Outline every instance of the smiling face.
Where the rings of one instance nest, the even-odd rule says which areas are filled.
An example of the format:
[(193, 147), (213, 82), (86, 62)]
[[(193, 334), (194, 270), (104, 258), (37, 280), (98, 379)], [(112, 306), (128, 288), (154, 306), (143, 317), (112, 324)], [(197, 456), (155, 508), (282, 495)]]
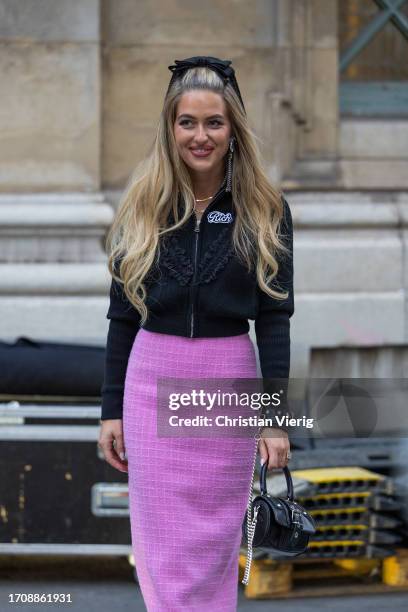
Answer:
[(178, 151), (187, 166), (193, 174), (209, 175), (222, 173), (224, 168), (224, 157), (228, 150), (231, 133), (231, 124), (228, 117), (226, 105), (222, 95), (208, 90), (193, 90), (183, 94), (178, 103), (174, 128), (174, 134)]

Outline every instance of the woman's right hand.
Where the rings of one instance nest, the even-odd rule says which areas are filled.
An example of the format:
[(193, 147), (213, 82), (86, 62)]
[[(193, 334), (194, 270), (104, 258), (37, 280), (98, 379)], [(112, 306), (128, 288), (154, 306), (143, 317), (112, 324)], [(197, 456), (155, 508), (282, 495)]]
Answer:
[[(101, 449), (104, 455), (105, 460), (113, 467), (119, 471), (127, 473), (128, 471), (127, 459), (125, 457), (125, 453), (123, 431), (122, 419), (109, 419), (107, 420), (100, 421), (101, 427), (98, 441), (98, 445)], [(120, 458), (122, 454), (123, 459)]]

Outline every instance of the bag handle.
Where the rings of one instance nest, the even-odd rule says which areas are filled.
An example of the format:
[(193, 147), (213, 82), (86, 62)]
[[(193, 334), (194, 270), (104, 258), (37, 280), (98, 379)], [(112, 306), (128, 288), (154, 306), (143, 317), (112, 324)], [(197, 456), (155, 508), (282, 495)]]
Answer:
[[(294, 502), (294, 496), (293, 483), (291, 475), (289, 468), (286, 466), (282, 468), (285, 476), (287, 488), (287, 497), (289, 501)], [(260, 477), (260, 487), (262, 496), (267, 494), (266, 478), (267, 468), (268, 462), (267, 461), (261, 466)]]

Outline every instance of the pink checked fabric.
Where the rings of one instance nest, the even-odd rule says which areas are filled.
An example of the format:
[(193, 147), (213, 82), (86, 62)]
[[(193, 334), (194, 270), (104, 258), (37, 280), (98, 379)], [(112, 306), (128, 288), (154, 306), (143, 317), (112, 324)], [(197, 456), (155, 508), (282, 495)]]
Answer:
[(129, 498), (132, 545), (140, 587), (148, 612), (235, 612), (237, 608), (238, 584), (238, 559), (241, 540), (241, 527), (246, 511), (255, 445), (253, 437), (176, 437), (157, 437), (156, 410), (157, 376), (183, 378), (256, 378), (256, 359), (253, 344), (248, 334), (216, 338), (191, 338), (147, 331), (141, 328), (136, 336), (128, 362), (125, 384), (123, 426), (125, 446), (128, 458)]

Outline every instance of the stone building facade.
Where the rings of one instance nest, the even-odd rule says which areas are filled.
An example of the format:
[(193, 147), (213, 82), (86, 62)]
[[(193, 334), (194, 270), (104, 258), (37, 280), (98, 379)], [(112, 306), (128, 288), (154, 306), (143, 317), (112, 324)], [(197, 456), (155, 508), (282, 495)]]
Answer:
[(150, 145), (170, 75), (167, 66), (177, 59), (203, 53), (233, 60), (251, 124), (259, 137), (269, 175), (284, 190), (292, 209), (295, 231), (295, 313), (292, 319), (292, 376), (405, 376), (407, 371), (408, 312), (407, 308), (408, 140), (407, 76), (404, 72), (407, 44), (404, 29), (408, 2), (400, 1), (394, 12), (377, 0), (211, 0), (207, 2), (139, 0), (0, 0), (0, 220), (0, 337), (8, 341), (22, 335), (38, 338), (104, 344), (107, 328), (107, 292), (109, 281), (103, 240), (128, 177)]

